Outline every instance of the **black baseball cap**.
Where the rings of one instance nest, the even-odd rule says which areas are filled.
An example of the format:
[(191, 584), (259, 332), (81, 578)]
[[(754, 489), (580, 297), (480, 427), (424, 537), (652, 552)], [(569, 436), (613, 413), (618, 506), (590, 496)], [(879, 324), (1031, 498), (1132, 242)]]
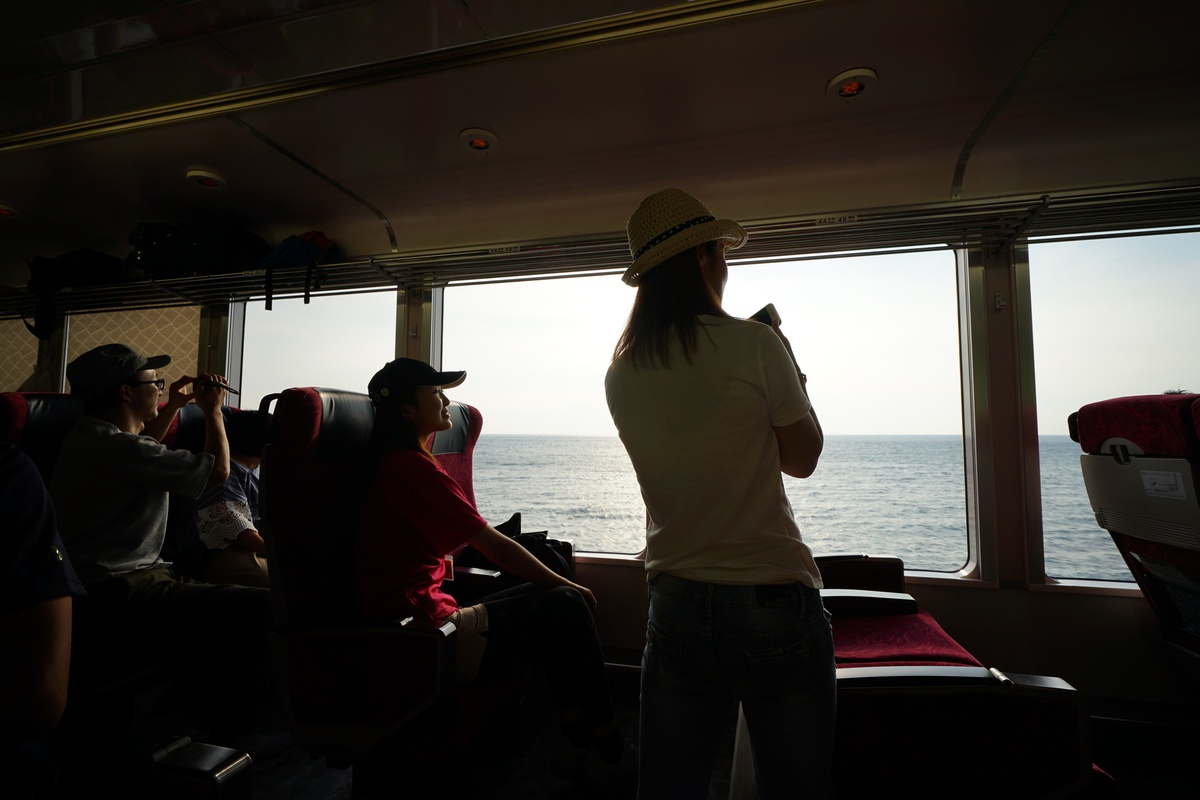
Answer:
[(376, 402), (398, 389), (427, 386), (450, 388), (460, 385), (466, 379), (467, 371), (438, 371), (425, 362), (416, 359), (400, 358), (388, 363), (372, 377), (368, 385), (368, 394)]
[(169, 355), (157, 355), (148, 358), (126, 345), (113, 343), (100, 346), (81, 354), (67, 366), (66, 375), (71, 387), (71, 395), (96, 395), (121, 385), (143, 370), (158, 369), (172, 363)]

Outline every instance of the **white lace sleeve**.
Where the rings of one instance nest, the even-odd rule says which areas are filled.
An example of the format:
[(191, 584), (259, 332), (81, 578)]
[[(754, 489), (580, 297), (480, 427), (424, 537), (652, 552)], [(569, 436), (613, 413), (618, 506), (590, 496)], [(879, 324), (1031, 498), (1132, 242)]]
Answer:
[(211, 550), (223, 550), (233, 543), (243, 530), (255, 528), (248, 505), (242, 501), (224, 500), (196, 511), (196, 528), (200, 539)]

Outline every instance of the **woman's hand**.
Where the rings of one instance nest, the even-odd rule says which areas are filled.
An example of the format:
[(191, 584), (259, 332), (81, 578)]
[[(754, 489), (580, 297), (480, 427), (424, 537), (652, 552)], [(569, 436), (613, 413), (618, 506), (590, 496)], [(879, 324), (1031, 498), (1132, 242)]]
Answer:
[(586, 587), (572, 582), (568, 584), (580, 592), (587, 603), (591, 611), (595, 611), (597, 601), (591, 590)]
[(475, 536), (467, 541), (497, 566), (523, 580), (544, 585), (562, 585), (578, 589), (593, 610), (597, 601), (591, 590), (553, 572), (521, 545), (489, 525), (485, 525)]

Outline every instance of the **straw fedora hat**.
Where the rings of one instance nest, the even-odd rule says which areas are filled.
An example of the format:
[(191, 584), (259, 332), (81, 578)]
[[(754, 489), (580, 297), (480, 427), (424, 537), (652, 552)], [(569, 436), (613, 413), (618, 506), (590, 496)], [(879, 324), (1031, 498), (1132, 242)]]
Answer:
[(662, 190), (644, 199), (629, 220), (627, 226), (628, 241), (633, 262), (621, 278), (627, 285), (636, 286), (642, 276), (655, 266), (672, 257), (689, 249), (713, 240), (722, 239), (728, 242), (727, 249), (735, 249), (744, 245), (748, 237), (746, 231), (735, 221), (715, 218), (703, 204), (686, 192), (674, 188)]

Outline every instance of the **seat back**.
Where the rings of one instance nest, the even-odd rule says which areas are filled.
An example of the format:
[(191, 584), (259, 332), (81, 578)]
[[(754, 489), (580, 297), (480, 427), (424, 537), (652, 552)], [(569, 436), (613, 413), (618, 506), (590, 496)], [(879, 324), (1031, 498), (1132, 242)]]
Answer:
[(482, 428), (482, 414), (477, 408), (460, 402), (451, 402), (449, 410), (453, 425), (451, 429), (435, 433), (430, 442), (430, 450), (442, 466), (460, 485), (473, 506), (476, 502), (473, 489), (473, 452)]
[(1122, 397), (1085, 405), (1068, 419), (1071, 436), (1082, 446), (1081, 467), (1088, 497), (1099, 525), (1108, 531), (1156, 615), (1164, 635), (1192, 679), (1200, 683), (1200, 486), (1200, 395), (1178, 394)]
[(411, 764), (460, 734), (457, 710), (438, 711), (434, 708), (453, 700), (454, 625), (429, 628), (361, 618), (355, 610), (353, 580), (355, 540), (359, 510), (370, 480), (368, 459), (375, 412), (366, 394), (323, 388), (291, 388), (279, 394), (273, 414), (271, 440), (264, 450), (261, 470), (260, 505), (277, 626), (271, 640), (276, 653), (281, 698), (297, 745), (310, 754), (354, 762), (357, 787), (375, 759)]
[(39, 393), (5, 392), (0, 394), (0, 439), (15, 443), (34, 462), (47, 485), (56, 463), (63, 438), (84, 414), (83, 398), (61, 393)]
[(369, 397), (362, 393), (312, 387), (287, 389), (280, 394), (275, 407), (270, 444), (265, 448), (261, 472), (260, 509), (266, 536), (277, 624), (284, 629), (339, 625), (354, 617), (353, 561), (355, 529), (365, 481), (366, 458), (369, 452), (374, 413)]

